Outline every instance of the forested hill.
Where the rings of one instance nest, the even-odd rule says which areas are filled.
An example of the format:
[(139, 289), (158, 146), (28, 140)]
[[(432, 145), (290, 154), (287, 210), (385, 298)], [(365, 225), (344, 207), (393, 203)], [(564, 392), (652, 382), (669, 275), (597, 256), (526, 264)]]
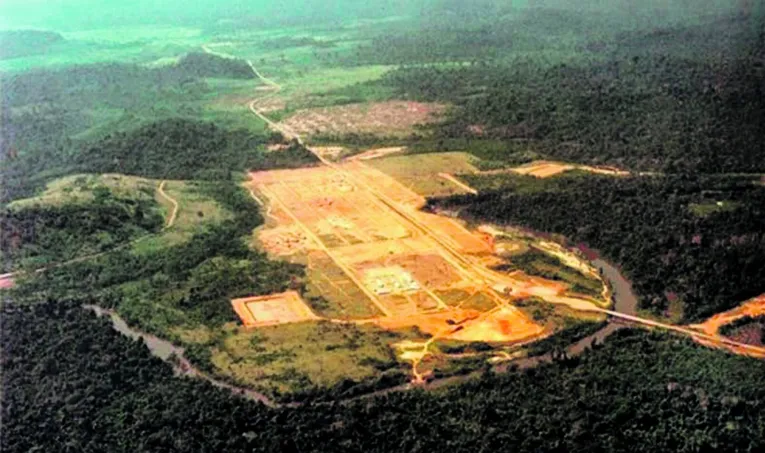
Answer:
[(765, 392), (761, 380), (765, 370), (762, 362), (699, 347), (687, 339), (637, 331), (621, 331), (597, 349), (574, 360), (505, 375), (489, 375), (472, 382), (433, 393), (410, 391), (339, 405), (306, 406), (293, 409), (269, 409), (198, 380), (173, 377), (169, 366), (150, 356), (143, 345), (116, 334), (107, 321), (65, 300), (30, 306), (3, 305), (0, 320), (2, 347), (2, 433), (0, 447), (4, 453), (37, 451), (118, 452), (353, 452), (464, 452), (512, 450), (517, 453), (567, 451), (636, 452), (677, 451), (761, 451), (765, 446), (762, 429), (765, 424)]
[(73, 157), (75, 167), (85, 172), (107, 173), (112, 172), (155, 178), (184, 179), (227, 179), (230, 171), (246, 169), (249, 161), (259, 154), (259, 146), (265, 143), (265, 138), (243, 131), (228, 131), (210, 123), (179, 119), (171, 119), (150, 124), (128, 132), (113, 134), (82, 150)]
[(0, 272), (21, 268), (39, 268), (52, 263), (59, 263), (90, 254), (100, 253), (152, 232), (157, 232), (164, 223), (153, 198), (143, 193), (139, 196), (122, 196), (102, 186), (93, 189), (93, 199), (76, 203), (51, 204), (37, 203), (22, 208), (12, 207), (0, 209)]
[(76, 173), (116, 173), (162, 179), (229, 180), (232, 172), (278, 168), (295, 168), (316, 163), (316, 157), (302, 146), (292, 142), (286, 149), (276, 152), (266, 152), (264, 145), (270, 140), (281, 139), (278, 135), (271, 137), (242, 129), (230, 130), (208, 122), (177, 118), (153, 122), (126, 132), (115, 132), (95, 141), (72, 147), (72, 152), (58, 152), (54, 149), (48, 156), (24, 156), (8, 161), (2, 168), (5, 179), (1, 200), (13, 199), (30, 191), (29, 178), (37, 172), (55, 171), (62, 175)]
[(182, 57), (178, 63), (172, 67), (181, 73), (198, 77), (242, 78), (247, 79), (255, 78), (255, 74), (247, 62), (243, 60), (231, 58), (225, 58), (212, 54), (201, 52), (192, 52)]
[(64, 40), (63, 36), (58, 33), (54, 32), (38, 30), (8, 30), (4, 31), (0, 31), (0, 60), (8, 59), (44, 53), (49, 46), (56, 43)]
[(108, 136), (74, 156), (74, 166), (82, 171), (103, 173), (116, 172), (154, 178), (185, 179), (229, 179), (230, 172), (251, 169), (284, 168), (300, 167), (315, 162), (315, 156), (301, 146), (294, 143), (288, 150), (270, 153), (265, 152), (262, 145), (267, 142), (268, 137), (253, 134), (245, 130), (226, 130), (211, 123), (179, 119), (171, 119), (150, 124), (132, 131)]
[[(140, 90), (148, 88), (152, 91), (194, 81), (200, 78), (210, 77), (225, 78), (254, 78), (254, 74), (247, 63), (242, 60), (225, 58), (205, 53), (190, 53), (180, 58), (177, 63), (154, 68), (125, 63), (107, 63), (77, 66), (61, 69), (47, 69), (33, 70), (22, 73), (0, 73), (0, 82), (4, 88), (2, 92), (2, 102), (9, 107), (15, 107), (33, 103), (64, 102), (68, 105), (87, 105), (95, 100), (106, 102), (119, 100), (123, 102), (140, 100), (142, 95)], [(117, 95), (133, 93), (133, 97), (124, 99)], [(113, 104), (114, 107), (130, 107), (130, 105)], [(96, 93), (100, 94), (98, 99), (91, 98)]]

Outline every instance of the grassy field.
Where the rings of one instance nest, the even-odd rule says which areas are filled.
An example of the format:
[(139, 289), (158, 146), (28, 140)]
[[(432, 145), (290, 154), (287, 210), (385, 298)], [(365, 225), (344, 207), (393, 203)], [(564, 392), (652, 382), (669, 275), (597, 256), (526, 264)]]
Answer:
[(0, 61), (0, 71), (22, 71), (34, 68), (49, 68), (110, 62), (128, 62), (140, 64), (148, 64), (159, 59), (171, 57), (192, 50), (205, 41), (201, 30), (193, 28), (166, 26), (138, 26), (85, 30), (74, 32), (62, 32), (65, 41), (56, 43), (41, 54)]
[[(134, 245), (135, 252), (145, 253), (184, 242), (206, 224), (211, 224), (232, 218), (233, 214), (222, 207), (210, 197), (203, 194), (195, 182), (189, 181), (167, 181), (164, 192), (178, 203), (178, 211), (174, 224), (158, 235), (146, 239)], [(163, 207), (165, 217), (168, 218), (172, 209), (172, 204), (157, 194), (156, 199)]]
[(476, 171), (474, 164), (476, 158), (469, 154), (461, 152), (448, 152), (444, 153), (415, 154), (389, 157), (366, 162), (371, 166), (389, 175), (420, 195), (427, 196), (445, 196), (464, 192), (451, 182), (439, 176), (439, 173), (468, 174)]
[(529, 275), (534, 275), (553, 280), (565, 282), (569, 285), (569, 291), (600, 299), (603, 288), (601, 281), (593, 277), (585, 275), (573, 268), (567, 266), (556, 257), (531, 246), (525, 251), (505, 258), (507, 263), (501, 266), (501, 270), (505, 272), (512, 272), (518, 269)]
[(545, 180), (528, 175), (521, 175), (510, 172), (500, 172), (502, 173), (488, 174), (465, 174), (460, 177), (469, 185), (480, 192), (500, 190), (512, 190), (519, 193), (530, 193), (548, 190), (550, 185), (549, 181), (558, 178), (554, 177)]
[(276, 80), (283, 85), (283, 91), (279, 94), (286, 99), (288, 112), (303, 108), (330, 106), (345, 103), (351, 100), (361, 100), (370, 101), (388, 99), (391, 94), (378, 88), (364, 87), (363, 83), (379, 79), (384, 74), (394, 68), (390, 66), (377, 65), (373, 66), (363, 66), (348, 68), (333, 68), (325, 67), (294, 73), (283, 79)]
[(580, 321), (602, 321), (606, 319), (605, 314), (591, 312), (575, 311), (564, 305), (548, 303), (540, 299), (532, 298), (516, 301), (513, 304), (532, 319), (551, 331), (556, 331), (570, 327)]
[(695, 215), (699, 217), (705, 217), (722, 212), (733, 211), (740, 207), (741, 203), (726, 200), (724, 201), (720, 201), (704, 203), (693, 203), (688, 206), (689, 210)]
[(373, 326), (358, 326), (351, 324), (338, 324), (326, 322), (307, 322), (262, 328), (250, 331), (238, 330), (230, 331), (213, 346), (212, 361), (217, 373), (243, 384), (274, 393), (282, 393), (308, 390), (313, 386), (330, 387), (346, 379), (361, 381), (372, 378), (387, 370), (400, 367), (389, 344), (408, 338), (409, 334), (385, 331)]
[(93, 201), (98, 190), (103, 189), (108, 189), (116, 196), (128, 198), (153, 198), (158, 182), (150, 179), (116, 174), (95, 175), (91, 174), (79, 174), (68, 176), (51, 181), (42, 193), (34, 197), (17, 200), (8, 205), (13, 208), (22, 208), (36, 205), (49, 206), (59, 206)]
[(462, 303), (461, 308), (469, 310), (471, 309), (483, 312), (490, 310), (497, 306), (496, 302), (484, 292), (477, 292), (471, 296)]

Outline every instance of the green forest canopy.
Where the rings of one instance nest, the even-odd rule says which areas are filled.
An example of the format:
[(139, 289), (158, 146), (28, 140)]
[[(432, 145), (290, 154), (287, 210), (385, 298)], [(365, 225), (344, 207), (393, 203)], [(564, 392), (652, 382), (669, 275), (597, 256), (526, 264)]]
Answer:
[(571, 451), (647, 452), (664, 451), (758, 451), (765, 447), (762, 430), (765, 425), (764, 363), (705, 348), (666, 334), (624, 330), (581, 358), (566, 360), (525, 371), (485, 377), (435, 392), (409, 391), (339, 404), (270, 409), (193, 378), (174, 378), (169, 365), (149, 356), (146, 346), (115, 333), (108, 321), (78, 307), (56, 301), (28, 307), (5, 304), (2, 314), (2, 415), (4, 423), (0, 446), (4, 452), (59, 451), (65, 445), (80, 452), (194, 452), (205, 451), (252, 452), (401, 451), (422, 452), (448, 448), (454, 452), (511, 450), (519, 452)]

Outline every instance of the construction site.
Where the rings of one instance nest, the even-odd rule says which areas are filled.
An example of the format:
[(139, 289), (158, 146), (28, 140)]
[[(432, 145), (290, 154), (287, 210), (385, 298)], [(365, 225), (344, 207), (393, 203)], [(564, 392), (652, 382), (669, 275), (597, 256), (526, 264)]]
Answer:
[(288, 292), (255, 297), (241, 298), (232, 300), (232, 306), (245, 327), (260, 327), (279, 324), (315, 320), (319, 319), (304, 303), (297, 292), (293, 291)]
[[(329, 307), (313, 313), (303, 302), (304, 310), (285, 309), (284, 316), (279, 318), (279, 310), (270, 310), (266, 316), (254, 314), (255, 322), (246, 317), (259, 307), (269, 307), (256, 300), (234, 301), (244, 325), (250, 327), (324, 319), (331, 322), (371, 324), (391, 330), (413, 327), (434, 338), (471, 342), (480, 341), (513, 344), (552, 334), (512, 304), (512, 300), (535, 296), (581, 307), (597, 307), (606, 303), (569, 294), (567, 285), (518, 272), (503, 274), (489, 269), (498, 259), (492, 234), (482, 231), (472, 231), (455, 219), (420, 211), (425, 199), (386, 174), (355, 158), (342, 163), (310, 168), (256, 172), (250, 174), (249, 190), (267, 204), (268, 224), (257, 233), (259, 245), (271, 255), (307, 264), (310, 289), (328, 302)], [(287, 305), (293, 308), (296, 303), (293, 295)], [(314, 316), (301, 316), (305, 309)]]

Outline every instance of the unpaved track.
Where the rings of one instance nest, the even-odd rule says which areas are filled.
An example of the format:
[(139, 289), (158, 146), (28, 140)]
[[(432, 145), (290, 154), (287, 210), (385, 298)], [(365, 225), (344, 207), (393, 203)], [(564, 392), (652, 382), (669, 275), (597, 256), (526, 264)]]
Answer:
[(478, 191), (469, 186), (461, 181), (451, 174), (447, 173), (439, 173), (438, 176), (450, 182), (460, 188), (471, 194), (476, 195), (478, 194)]
[(158, 188), (158, 192), (161, 197), (169, 201), (173, 206), (172, 210), (164, 228), (165, 229), (171, 228), (173, 226), (176, 219), (179, 208), (178, 202), (167, 194), (164, 190), (167, 180), (163, 180), (160, 184)]

